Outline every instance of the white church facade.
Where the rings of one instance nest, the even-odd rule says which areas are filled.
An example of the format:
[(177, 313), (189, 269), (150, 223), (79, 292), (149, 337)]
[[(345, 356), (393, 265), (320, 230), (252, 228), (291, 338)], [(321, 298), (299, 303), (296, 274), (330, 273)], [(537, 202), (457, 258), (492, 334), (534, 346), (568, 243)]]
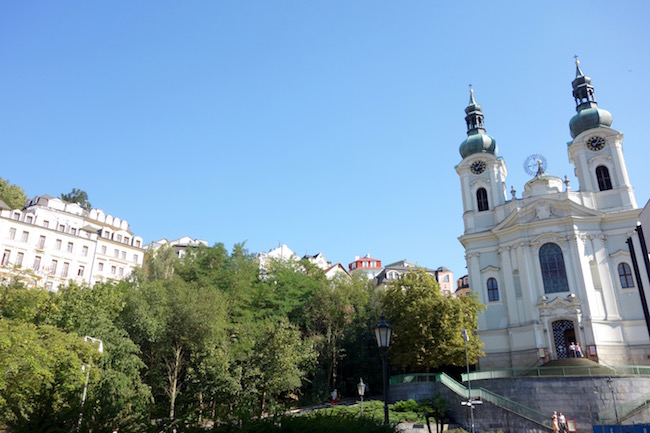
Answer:
[(612, 365), (650, 363), (650, 338), (639, 292), (639, 274), (643, 288), (650, 287), (645, 269), (635, 276), (627, 239), (635, 237), (640, 213), (628, 175), (623, 152), (623, 135), (611, 128), (612, 115), (597, 106), (590, 78), (585, 76), (576, 61), (576, 77), (572, 84), (577, 113), (570, 121), (571, 141), (568, 145), (569, 162), (574, 166), (580, 188), (572, 190), (568, 181), (546, 173), (542, 159), (532, 161), (532, 179), (526, 183), (522, 196), (517, 198), (514, 189), (508, 194), (505, 184), (507, 173), (505, 161), (499, 156), (495, 140), (486, 134), (482, 109), (470, 91), (470, 102), (466, 109), (467, 139), (459, 146), (462, 160), (456, 168), (461, 184), (463, 205), (464, 233), (459, 239), (465, 248), (470, 286), (488, 308), (479, 316), (478, 333), (484, 344), (485, 356), (478, 361), (481, 369), (531, 366), (538, 362), (570, 356), (569, 346), (573, 342), (581, 344), (583, 356)]

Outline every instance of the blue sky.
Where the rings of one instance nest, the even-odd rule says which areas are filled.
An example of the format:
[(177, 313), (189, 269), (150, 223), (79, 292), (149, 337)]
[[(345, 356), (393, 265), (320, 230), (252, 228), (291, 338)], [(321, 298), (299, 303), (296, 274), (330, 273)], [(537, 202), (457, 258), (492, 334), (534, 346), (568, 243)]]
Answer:
[(529, 154), (542, 153), (548, 161), (548, 173), (575, 180), (567, 155), (568, 123), (575, 110), (570, 85), (575, 73), (573, 55), (579, 54), (583, 71), (592, 78), (599, 106), (613, 113), (613, 127), (625, 133), (624, 151), (640, 207), (650, 198), (650, 172), (647, 168), (647, 83), (650, 76), (649, 2), (581, 2), (273, 1), (143, 1), (0, 2), (0, 176), (22, 186), (29, 196), (68, 192), (74, 187), (86, 190), (94, 206), (128, 221), (145, 242), (188, 235), (228, 246), (244, 241), (251, 252), (265, 251), (283, 242), (300, 255), (321, 252), (330, 260), (346, 264), (366, 252), (387, 264), (404, 258), (428, 267), (447, 266), (459, 277), (465, 273), (464, 252), (457, 238), (463, 231), (459, 180), (454, 168), (461, 160), (457, 149), (466, 136), (463, 111), (468, 102), (468, 83), (473, 84), (477, 101), (483, 106), (488, 134), (495, 138), (508, 167), (507, 190), (514, 184), (519, 198), (528, 179), (522, 163)]

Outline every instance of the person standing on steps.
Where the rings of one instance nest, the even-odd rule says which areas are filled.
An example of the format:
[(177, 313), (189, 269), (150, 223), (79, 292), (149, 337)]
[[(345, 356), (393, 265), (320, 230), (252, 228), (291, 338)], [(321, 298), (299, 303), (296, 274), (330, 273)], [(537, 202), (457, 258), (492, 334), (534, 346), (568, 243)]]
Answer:
[(582, 357), (582, 353), (581, 348), (578, 342), (577, 344), (576, 342), (575, 347), (576, 355), (579, 359), (580, 358)]
[(575, 342), (572, 341), (569, 346), (569, 357), (574, 358), (576, 357), (576, 347)]
[(562, 412), (560, 412), (559, 415), (558, 420), (560, 433), (567, 433), (568, 431), (566, 421), (566, 419)]
[(552, 416), (551, 417), (552, 422), (552, 426), (554, 433), (559, 433), (559, 427), (558, 420), (557, 411), (554, 411)]

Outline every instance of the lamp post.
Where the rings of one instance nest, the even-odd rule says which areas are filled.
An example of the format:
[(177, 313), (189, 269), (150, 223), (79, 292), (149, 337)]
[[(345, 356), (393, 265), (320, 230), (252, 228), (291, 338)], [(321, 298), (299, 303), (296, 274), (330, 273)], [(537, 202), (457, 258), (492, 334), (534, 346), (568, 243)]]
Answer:
[(469, 335), (466, 329), (462, 329), (461, 332), (464, 341), (466, 357), (467, 376), (468, 386), (468, 398), (467, 405), (470, 409), (471, 425), (471, 433), (475, 432), (473, 411), (473, 407), (474, 407), (471, 394), (471, 383), (469, 365), (468, 351), (468, 347)]
[(610, 377), (608, 377), (607, 382), (609, 388), (612, 394), (614, 407), (616, 423), (617, 425), (620, 423), (619, 416), (617, 409), (617, 403), (613, 385), (613, 379)]
[[(92, 358), (92, 354), (89, 358), (89, 363), (82, 365), (82, 372), (85, 368), (86, 372), (86, 376), (85, 383), (82, 396), (81, 407), (77, 429), (79, 431), (82, 423), (83, 413), (83, 409), (85, 402), (86, 398), (89, 379), (89, 375), (91, 366)], [(100, 354), (103, 353), (103, 341), (97, 338), (95, 338), (88, 336), (84, 336), (84, 342), (89, 341), (93, 343), (99, 343), (98, 350)]]
[(382, 351), (383, 376), (384, 392), (384, 421), (387, 425), (389, 421), (388, 410), (388, 373), (387, 352), (390, 345), (390, 341), (392, 330), (390, 325), (386, 322), (383, 312), (379, 322), (374, 329), (378, 346)]
[(363, 399), (365, 392), (365, 385), (362, 379), (362, 377), (357, 385), (358, 394), (359, 394), (361, 402), (360, 403), (360, 415), (363, 416)]

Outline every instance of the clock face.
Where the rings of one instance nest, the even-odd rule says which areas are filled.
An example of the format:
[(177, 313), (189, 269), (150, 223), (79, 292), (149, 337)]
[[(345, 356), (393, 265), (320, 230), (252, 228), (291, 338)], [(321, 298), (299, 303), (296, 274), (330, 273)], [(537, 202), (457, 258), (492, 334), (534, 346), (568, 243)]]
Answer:
[(484, 172), (486, 168), (486, 165), (484, 161), (477, 161), (473, 163), (472, 163), (470, 167), (472, 173), (476, 174), (480, 174)]
[(605, 144), (605, 139), (599, 136), (595, 136), (590, 138), (587, 142), (587, 146), (590, 150), (595, 151), (597, 151), (602, 150)]

